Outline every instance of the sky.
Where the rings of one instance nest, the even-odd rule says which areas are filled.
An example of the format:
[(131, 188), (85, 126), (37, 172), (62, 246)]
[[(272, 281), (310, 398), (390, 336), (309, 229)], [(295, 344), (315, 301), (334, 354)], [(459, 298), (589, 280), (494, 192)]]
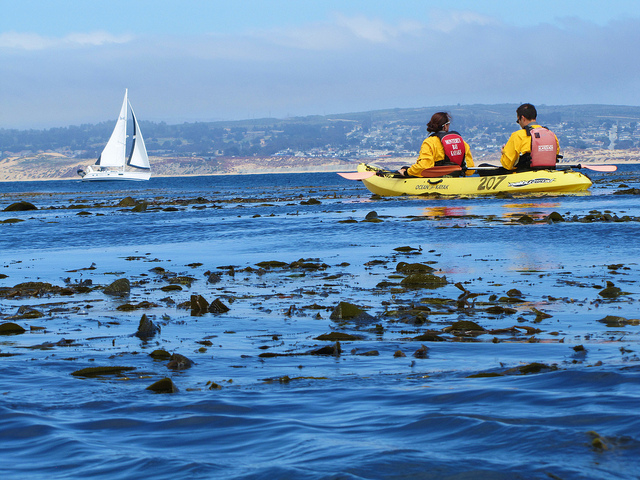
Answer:
[(640, 2), (636, 0), (537, 0), (533, 2), (506, 0), (85, 0), (0, 0), (0, 128), (41, 129), (116, 120), (126, 87), (138, 119), (170, 123), (322, 115), (395, 108), (411, 108), (463, 104), (533, 103), (550, 105), (591, 104), (640, 105)]

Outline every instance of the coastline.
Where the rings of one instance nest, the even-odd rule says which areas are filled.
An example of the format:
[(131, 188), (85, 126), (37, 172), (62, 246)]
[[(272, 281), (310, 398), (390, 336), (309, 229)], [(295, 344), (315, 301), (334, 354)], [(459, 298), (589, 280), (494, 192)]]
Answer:
[[(150, 157), (153, 177), (177, 177), (231, 175), (334, 172), (354, 170), (356, 165), (361, 162), (371, 163), (393, 169), (413, 163), (416, 157), (376, 157), (348, 160), (319, 157), (218, 157), (211, 159), (200, 157), (155, 157)], [(95, 159), (79, 159), (52, 152), (41, 152), (32, 156), (16, 157), (9, 157), (0, 161), (0, 182), (42, 181), (51, 180), (80, 180), (76, 170), (94, 163)], [(620, 150), (588, 150), (566, 149), (561, 164), (617, 164), (640, 163), (640, 149)], [(486, 154), (474, 154), (475, 163), (499, 163), (500, 156), (498, 151)]]

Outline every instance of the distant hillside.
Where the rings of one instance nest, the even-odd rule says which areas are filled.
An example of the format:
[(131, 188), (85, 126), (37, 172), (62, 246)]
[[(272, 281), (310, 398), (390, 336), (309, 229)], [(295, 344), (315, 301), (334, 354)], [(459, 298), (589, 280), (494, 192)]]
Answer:
[[(456, 105), (382, 110), (342, 114), (275, 119), (269, 118), (224, 122), (169, 124), (141, 121), (140, 124), (156, 175), (184, 172), (231, 173), (243, 170), (242, 164), (251, 165), (250, 170), (257, 170), (261, 164), (277, 170), (298, 167), (305, 169), (328, 169), (362, 160), (410, 159), (415, 157), (426, 134), (426, 123), (435, 111), (448, 111), (453, 115), (452, 127), (461, 133), (471, 146), (474, 156), (485, 160), (494, 158), (512, 131), (518, 128), (515, 124), (516, 103), (496, 105)], [(36, 175), (40, 178), (73, 178), (78, 165), (93, 164), (111, 134), (115, 121), (43, 130), (24, 130), (0, 129), (0, 181)], [(578, 105), (556, 106), (538, 105), (538, 122), (550, 128), (558, 135), (563, 151), (572, 150), (581, 157), (592, 155), (631, 159), (636, 158), (640, 143), (640, 107), (607, 105)]]

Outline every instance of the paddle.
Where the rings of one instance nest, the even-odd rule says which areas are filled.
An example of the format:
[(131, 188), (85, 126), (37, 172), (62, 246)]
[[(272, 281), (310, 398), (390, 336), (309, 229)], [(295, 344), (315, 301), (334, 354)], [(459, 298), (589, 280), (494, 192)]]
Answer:
[(562, 167), (571, 168), (576, 168), (580, 169), (583, 168), (599, 172), (612, 172), (617, 170), (617, 165), (589, 165), (579, 164), (577, 165), (561, 165)]
[(346, 179), (353, 180), (360, 180), (364, 179), (369, 178), (376, 175), (376, 172), (372, 171), (366, 171), (364, 172), (337, 172), (340, 176)]
[[(600, 172), (612, 172), (617, 170), (617, 166), (613, 165), (592, 165), (578, 164), (576, 165), (558, 165), (557, 168), (562, 170), (571, 168), (582, 169), (582, 168)], [(493, 170), (501, 168), (497, 166), (480, 166), (476, 167), (469, 167), (469, 170)]]

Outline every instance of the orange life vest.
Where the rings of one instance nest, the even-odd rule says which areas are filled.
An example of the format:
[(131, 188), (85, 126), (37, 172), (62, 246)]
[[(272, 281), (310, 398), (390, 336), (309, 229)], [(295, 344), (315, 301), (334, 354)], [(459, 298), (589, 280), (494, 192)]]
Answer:
[(527, 125), (525, 128), (529, 136), (531, 136), (531, 147), (530, 162), (529, 166), (532, 168), (542, 168), (555, 167), (557, 161), (558, 147), (556, 137), (551, 131), (544, 127), (538, 128), (532, 128)]

